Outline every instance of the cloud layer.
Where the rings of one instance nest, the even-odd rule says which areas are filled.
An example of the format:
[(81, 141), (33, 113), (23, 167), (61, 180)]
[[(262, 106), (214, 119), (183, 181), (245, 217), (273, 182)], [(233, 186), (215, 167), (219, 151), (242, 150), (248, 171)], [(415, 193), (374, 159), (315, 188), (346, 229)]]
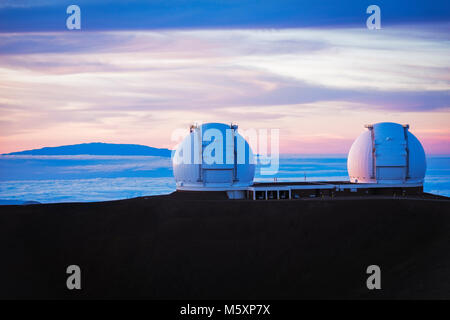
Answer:
[(354, 138), (364, 130), (363, 124), (384, 121), (410, 123), (412, 132), (422, 140), (427, 151), (433, 153), (450, 153), (450, 98), (450, 45), (448, 24), (400, 26), (373, 32), (362, 28), (259, 29), (253, 30), (198, 30), (94, 32), (0, 33), (0, 153), (40, 147), (95, 141), (123, 143), (138, 143), (151, 146), (172, 148), (177, 142), (171, 140), (173, 130), (188, 127), (193, 121), (237, 122), (241, 128), (280, 128), (280, 144), (282, 153), (346, 153)]

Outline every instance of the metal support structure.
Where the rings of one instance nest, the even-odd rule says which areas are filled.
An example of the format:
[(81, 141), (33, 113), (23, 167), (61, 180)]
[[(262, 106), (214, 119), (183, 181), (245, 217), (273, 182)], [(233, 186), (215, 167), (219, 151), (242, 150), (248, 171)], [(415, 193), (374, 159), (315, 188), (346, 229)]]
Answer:
[[(199, 165), (199, 170), (197, 182), (203, 182), (203, 169), (202, 165), (203, 161), (203, 141), (201, 127), (195, 124), (190, 127), (190, 132), (194, 134), (194, 139), (197, 138), (198, 153)], [(195, 151), (195, 141), (193, 141), (194, 145), (194, 153)], [(194, 164), (195, 162), (195, 154), (194, 156)]]
[(404, 131), (404, 135), (406, 146), (405, 144), (406, 156), (406, 171), (405, 180), (408, 180), (410, 177), (410, 172), (409, 153), (409, 147), (408, 132), (409, 126), (408, 124), (403, 126)]
[(237, 177), (237, 132), (238, 126), (236, 125), (231, 123), (230, 125), (231, 131), (232, 129), (233, 147), (233, 157), (234, 161), (233, 172), (233, 182), (236, 182), (240, 180)]
[(372, 168), (371, 179), (375, 179), (376, 177), (376, 155), (375, 136), (374, 129), (373, 125), (366, 125), (366, 129), (367, 127), (369, 129), (371, 134), (372, 152)]

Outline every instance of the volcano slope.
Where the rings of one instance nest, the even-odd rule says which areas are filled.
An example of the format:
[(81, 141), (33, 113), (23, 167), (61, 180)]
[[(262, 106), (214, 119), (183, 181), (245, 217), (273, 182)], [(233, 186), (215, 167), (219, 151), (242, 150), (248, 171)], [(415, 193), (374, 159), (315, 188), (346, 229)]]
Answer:
[[(0, 298), (7, 299), (25, 298), (50, 299), (143, 298), (154, 299), (303, 299), (307, 298), (372, 299), (407, 299), (450, 298), (450, 199), (441, 197), (389, 198), (351, 198), (334, 199), (254, 201), (250, 200), (228, 200), (220, 193), (199, 194), (178, 192), (170, 195), (138, 198), (125, 200), (93, 203), (66, 203), (0, 207), (0, 248), (2, 255), (0, 266), (1, 275)], [(81, 290), (68, 290), (66, 286), (67, 275), (66, 270), (69, 265), (78, 265), (81, 269)], [(381, 290), (368, 290), (366, 268), (371, 265), (378, 265), (381, 269)]]

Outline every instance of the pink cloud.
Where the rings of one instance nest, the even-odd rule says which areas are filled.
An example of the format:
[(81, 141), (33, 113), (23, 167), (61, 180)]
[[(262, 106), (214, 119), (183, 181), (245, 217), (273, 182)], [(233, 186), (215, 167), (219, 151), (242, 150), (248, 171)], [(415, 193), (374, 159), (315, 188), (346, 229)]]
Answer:
[[(292, 29), (264, 33), (257, 30), (233, 30), (142, 32), (93, 32), (75, 35), (64, 33), (0, 35), (0, 153), (40, 147), (96, 141), (123, 143), (136, 143), (158, 147), (174, 147), (171, 135), (176, 128), (186, 128), (195, 121), (237, 122), (241, 128), (280, 128), (280, 147), (282, 153), (346, 153), (352, 142), (364, 129), (363, 124), (385, 121), (409, 123), (429, 153), (450, 153), (448, 123), (450, 118), (448, 42), (422, 36), (416, 39), (413, 34), (391, 31), (369, 43), (360, 40), (367, 36), (359, 30), (347, 29), (337, 30)], [(401, 41), (406, 46), (398, 46), (395, 41)]]

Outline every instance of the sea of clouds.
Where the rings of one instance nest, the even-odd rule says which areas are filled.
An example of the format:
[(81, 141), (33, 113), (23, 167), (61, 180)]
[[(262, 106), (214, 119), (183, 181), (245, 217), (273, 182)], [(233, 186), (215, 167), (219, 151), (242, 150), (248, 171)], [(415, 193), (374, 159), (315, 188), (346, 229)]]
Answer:
[[(175, 188), (170, 158), (142, 156), (82, 156), (0, 156), (0, 204), (10, 204), (22, 201), (36, 201), (44, 203), (65, 202), (84, 202), (113, 200), (172, 193)], [(260, 174), (258, 168), (256, 174), (255, 181), (271, 181), (275, 178), (279, 181), (339, 181), (348, 180), (345, 155), (323, 155), (317, 156), (291, 155), (281, 157), (279, 171), (275, 176), (265, 176)], [(427, 159), (427, 173), (424, 187), (426, 192), (443, 195), (450, 196), (450, 156), (432, 156)]]

